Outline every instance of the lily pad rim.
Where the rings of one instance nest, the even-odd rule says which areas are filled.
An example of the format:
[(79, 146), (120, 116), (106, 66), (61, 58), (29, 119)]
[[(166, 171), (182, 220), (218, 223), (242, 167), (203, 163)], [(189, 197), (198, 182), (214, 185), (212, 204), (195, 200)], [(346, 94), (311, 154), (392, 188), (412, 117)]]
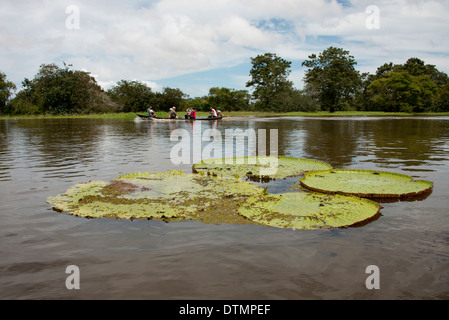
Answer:
[[(271, 156), (249, 156), (235, 157), (231, 157), (213, 158), (203, 159), (200, 161), (193, 164), (193, 167), (198, 166), (196, 165), (207, 164), (203, 162), (206, 161), (220, 160), (233, 159), (238, 159), (255, 158), (259, 158), (259, 157), (263, 158), (267, 158), (274, 157), (280, 159), (293, 160), (298, 161), (302, 161), (314, 163), (318, 163), (329, 166), (329, 170), (333, 169), (332, 165), (324, 161), (308, 158), (300, 158), (288, 156), (273, 156), (269, 155)], [(235, 164), (238, 165), (240, 164)]]
[[(417, 197), (423, 195), (429, 194), (433, 189), (434, 184), (430, 181), (420, 179), (416, 180), (412, 177), (408, 175), (400, 173), (386, 171), (365, 169), (330, 169), (328, 170), (320, 170), (312, 171), (305, 173), (303, 178), (299, 180), (301, 186), (309, 190), (320, 193), (350, 195), (358, 197), (373, 199), (391, 198), (402, 199)], [(356, 192), (335, 191), (318, 188), (313, 187), (308, 185), (305, 181), (307, 177), (315, 174), (326, 173), (331, 173), (332, 171), (339, 172), (343, 172), (366, 173), (370, 173), (393, 176), (398, 178), (402, 178), (408, 182), (419, 183), (424, 183), (428, 185), (428, 187), (422, 190), (417, 192), (401, 193), (382, 193), (370, 192), (366, 193), (360, 192), (354, 193)]]

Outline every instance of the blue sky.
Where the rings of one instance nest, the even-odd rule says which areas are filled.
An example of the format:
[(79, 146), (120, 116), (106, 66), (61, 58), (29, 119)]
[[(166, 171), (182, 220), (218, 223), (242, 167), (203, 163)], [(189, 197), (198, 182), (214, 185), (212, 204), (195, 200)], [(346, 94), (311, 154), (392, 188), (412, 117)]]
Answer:
[[(103, 88), (107, 89), (122, 79), (142, 81), (158, 91), (165, 87), (179, 88), (192, 97), (206, 95), (211, 87), (224, 87), (246, 90), (245, 83), (249, 80), (250, 58), (270, 51), (292, 62), (291, 79), (297, 88), (302, 88), (304, 71), (300, 63), (312, 53), (319, 53), (331, 46), (343, 47), (354, 56), (361, 72), (375, 72), (376, 68), (386, 62), (402, 63), (411, 57), (417, 57), (449, 74), (449, 44), (447, 40), (449, 0), (385, 0), (381, 1), (355, 0), (181, 0), (126, 1), (42, 0), (2, 0), (0, 11), (0, 71), (19, 86), (24, 78), (33, 78), (42, 63), (55, 63), (62, 66), (64, 62), (72, 64), (75, 69), (89, 71)], [(366, 25), (375, 21), (379, 22), (378, 28), (370, 28)], [(377, 8), (377, 16), (366, 9)]]

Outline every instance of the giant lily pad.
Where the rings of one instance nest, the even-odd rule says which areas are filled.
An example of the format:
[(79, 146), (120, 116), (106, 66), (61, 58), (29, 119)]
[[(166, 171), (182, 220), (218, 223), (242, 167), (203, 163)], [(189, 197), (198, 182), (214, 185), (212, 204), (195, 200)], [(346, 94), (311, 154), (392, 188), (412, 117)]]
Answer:
[(249, 156), (245, 157), (241, 157), (214, 159), (207, 159), (193, 165), (193, 172), (198, 173), (216, 176), (228, 176), (242, 178), (247, 176), (250, 180), (263, 181), (268, 181), (274, 179), (281, 179), (289, 177), (301, 175), (308, 171), (333, 169), (330, 164), (320, 161), (315, 160), (278, 156), (280, 157), (266, 156)]
[(379, 211), (380, 206), (372, 201), (353, 197), (295, 192), (279, 195), (269, 195), (265, 189), (248, 182), (233, 178), (224, 178), (191, 174), (184, 174), (181, 170), (162, 173), (134, 173), (121, 176), (109, 182), (99, 181), (78, 184), (69, 189), (63, 194), (48, 198), (47, 202), (53, 205), (54, 210), (88, 218), (147, 219), (174, 221), (193, 220), (205, 223), (258, 224), (284, 228), (308, 229), (340, 227), (352, 225), (370, 218)]
[(429, 193), (433, 187), (433, 183), (425, 180), (413, 180), (413, 178), (407, 175), (395, 173), (369, 170), (353, 170), (339, 169), (337, 170), (330, 170), (310, 172), (306, 174), (300, 181), (302, 186), (311, 190), (326, 193), (337, 193), (351, 195), (368, 198), (403, 198), (414, 197)]
[(379, 213), (381, 206), (377, 203), (371, 200), (349, 196), (337, 195), (329, 195), (314, 193), (305, 193), (297, 192), (295, 193), (287, 193), (279, 195), (268, 195), (263, 198), (258, 199), (253, 197), (249, 198), (238, 210), (240, 214), (260, 224), (280, 228), (304, 229), (306, 230), (326, 228), (338, 228), (354, 226), (376, 217)]
[(146, 219), (155, 219), (168, 221), (193, 220), (211, 223), (253, 223), (237, 214), (237, 206), (248, 197), (262, 195), (264, 190), (248, 182), (227, 178), (202, 177), (191, 174), (185, 174), (181, 171), (171, 171), (163, 173), (135, 173), (121, 176), (110, 182), (98, 181), (78, 184), (69, 189), (63, 194), (48, 198), (47, 202), (53, 205), (53, 210), (88, 218)]

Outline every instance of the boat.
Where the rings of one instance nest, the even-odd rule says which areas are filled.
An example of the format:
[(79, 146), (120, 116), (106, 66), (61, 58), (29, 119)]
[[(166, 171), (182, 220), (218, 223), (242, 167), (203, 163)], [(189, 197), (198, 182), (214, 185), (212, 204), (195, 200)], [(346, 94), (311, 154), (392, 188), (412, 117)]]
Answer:
[(204, 117), (193, 119), (179, 118), (175, 119), (165, 118), (157, 118), (147, 115), (136, 114), (137, 116), (139, 116), (139, 118), (145, 120), (158, 121), (160, 120), (165, 121), (169, 120), (174, 121), (189, 121), (204, 120), (208, 121), (215, 120), (220, 120), (224, 117), (222, 116), (212, 118), (206, 117), (205, 119)]

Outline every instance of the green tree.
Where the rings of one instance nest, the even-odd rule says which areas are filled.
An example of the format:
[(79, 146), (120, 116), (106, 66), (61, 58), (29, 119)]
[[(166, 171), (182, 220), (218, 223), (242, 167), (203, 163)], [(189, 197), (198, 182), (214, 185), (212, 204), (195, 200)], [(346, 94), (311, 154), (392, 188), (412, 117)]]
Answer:
[(163, 92), (156, 94), (155, 101), (156, 109), (159, 110), (168, 112), (171, 107), (175, 107), (179, 111), (183, 109), (185, 105), (186, 98), (189, 98), (184, 92), (177, 88), (169, 88), (167, 87), (163, 89)]
[(447, 74), (438, 70), (434, 65), (426, 64), (423, 60), (416, 58), (410, 58), (403, 64), (386, 63), (378, 68), (375, 74), (369, 75), (364, 78), (362, 87), (364, 88), (358, 97), (358, 99), (365, 110), (394, 111), (417, 112), (437, 110), (441, 109), (443, 99), (439, 96), (443, 90), (444, 86), (449, 83), (449, 78)]
[(210, 109), (210, 105), (208, 101), (208, 97), (197, 97), (193, 98), (185, 99), (184, 104), (185, 108), (192, 108), (196, 110), (197, 111), (209, 111)]
[(281, 112), (314, 112), (318, 111), (320, 107), (318, 102), (312, 96), (305, 94), (303, 90), (295, 90), (287, 91), (282, 95), (280, 95), (278, 99), (279, 103), (279, 107)]
[(220, 88), (214, 87), (209, 90), (208, 101), (209, 104), (221, 110), (230, 112), (233, 111), (245, 110), (248, 109), (250, 98), (250, 94), (245, 90), (237, 90), (226, 88)]
[(111, 98), (114, 101), (118, 103), (123, 106), (123, 112), (138, 112), (144, 110), (148, 108), (150, 104), (154, 103), (155, 99), (155, 95), (152, 91), (152, 89), (142, 82), (136, 81), (120, 80), (116, 85), (108, 90), (107, 93)]
[(361, 80), (359, 72), (355, 68), (356, 62), (353, 56), (349, 55), (349, 52), (340, 48), (330, 47), (318, 55), (314, 54), (310, 55), (308, 60), (302, 61), (302, 66), (309, 68), (305, 73), (304, 79), (306, 84), (305, 88), (308, 93), (315, 97), (320, 101), (322, 109), (332, 112), (343, 109), (345, 105), (351, 103), (355, 95), (358, 91), (361, 85)]
[(434, 111), (441, 112), (448, 112), (449, 110), (449, 83), (447, 83), (444, 87), (440, 88), (439, 95), (434, 107)]
[(409, 58), (404, 65), (395, 65), (395, 71), (404, 71), (408, 73), (413, 76), (429, 76), (430, 78), (437, 86), (442, 87), (449, 82), (449, 78), (447, 74), (438, 70), (434, 65), (427, 64), (422, 60), (418, 58)]
[(278, 98), (288, 92), (293, 90), (292, 82), (287, 79), (290, 73), (291, 62), (283, 59), (272, 53), (266, 53), (253, 58), (251, 58), (252, 68), (250, 72), (251, 80), (246, 83), (246, 87), (254, 87), (253, 96), (256, 101), (257, 108), (263, 110), (270, 110), (274, 111), (278, 110)]
[(14, 90), (16, 89), (16, 85), (12, 82), (7, 80), (7, 75), (1, 72), (0, 73), (0, 113), (7, 113), (6, 107), (12, 95)]
[(368, 88), (368, 92), (371, 96), (370, 101), (376, 110), (381, 110), (389, 112), (421, 112), (432, 107), (437, 96), (438, 90), (437, 86), (428, 75), (414, 76), (407, 72), (403, 71), (393, 71), (386, 74), (382, 77), (373, 81)]
[(75, 70), (70, 70), (66, 64), (64, 68), (60, 68), (55, 64), (43, 64), (36, 75), (33, 80), (24, 79), (23, 84), (23, 88), (10, 103), (10, 113), (17, 114), (35, 114), (39, 113), (54, 114), (66, 114), (81, 113), (104, 112), (118, 111), (118, 106), (111, 101), (96, 82), (96, 81), (88, 72)]

